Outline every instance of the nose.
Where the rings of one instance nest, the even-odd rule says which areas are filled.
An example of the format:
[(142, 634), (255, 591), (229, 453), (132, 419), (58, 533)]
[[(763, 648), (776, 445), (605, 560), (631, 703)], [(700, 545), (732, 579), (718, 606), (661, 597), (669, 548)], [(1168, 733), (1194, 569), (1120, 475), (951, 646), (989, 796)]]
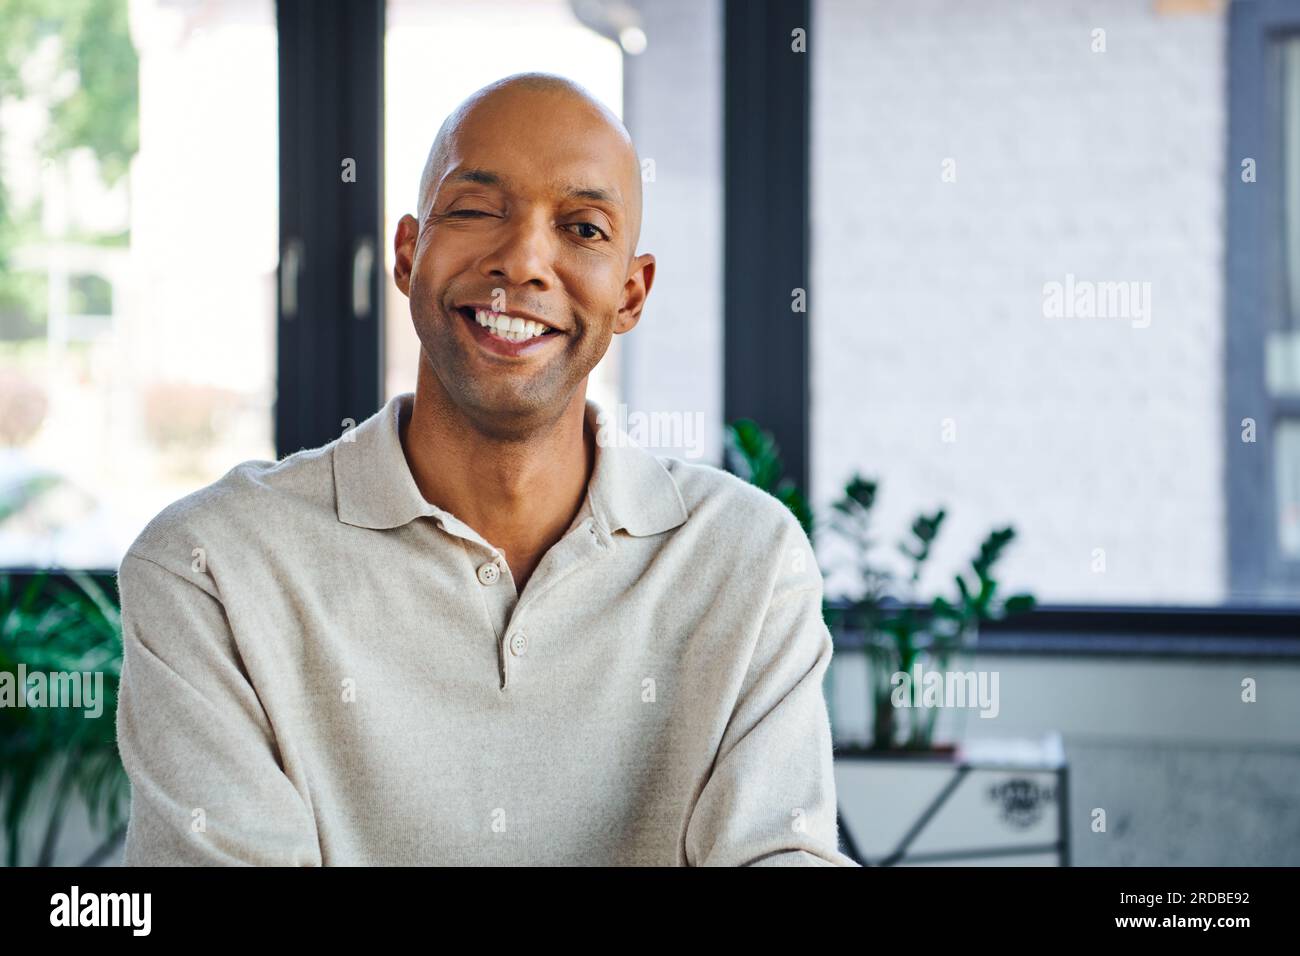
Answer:
[(541, 211), (535, 214), (519, 214), (508, 219), (496, 230), (499, 240), (492, 250), (479, 261), (479, 270), (485, 277), (514, 287), (530, 286), (535, 290), (549, 290), (554, 280), (552, 266), (555, 238), (545, 216)]

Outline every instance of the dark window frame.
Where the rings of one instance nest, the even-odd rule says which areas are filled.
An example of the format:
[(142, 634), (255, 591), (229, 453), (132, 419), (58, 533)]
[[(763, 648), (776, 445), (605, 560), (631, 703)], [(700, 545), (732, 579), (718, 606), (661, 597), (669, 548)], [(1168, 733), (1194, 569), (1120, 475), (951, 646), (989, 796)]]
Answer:
[[(278, 0), (276, 10), (279, 35), (280, 217), (281, 259), (277, 287), (277, 371), (274, 432), (278, 456), (323, 445), (382, 406), (384, 255), (383, 189), (385, 1), (351, 0), (347, 3), (320, 3), (315, 0)], [(343, 182), (342, 163), (347, 157), (356, 161), (356, 182)], [(286, 294), (297, 297), (296, 310), (287, 307)]]
[[(1121, 657), (1140, 659), (1246, 659), (1294, 664), (1300, 661), (1300, 607), (1232, 607), (1043, 605), (1023, 614), (980, 625), (975, 653), (1022, 656)], [(837, 627), (834, 638), (836, 652), (861, 653), (865, 646), (864, 634), (857, 627)], [(839, 612), (849, 607), (846, 601), (832, 599), (827, 605)], [(915, 609), (924, 616), (926, 609), (918, 605)]]
[[(810, 366), (807, 314), (791, 314), (783, 298), (794, 285), (807, 290), (810, 193), (809, 136), (812, 92), (808, 57), (816, 54), (809, 1), (724, 0), (724, 188), (725, 192), (724, 251), (724, 415), (727, 422), (749, 416), (771, 430), (781, 445), (789, 476), (809, 488)], [(982, 629), (980, 647), (984, 652), (1208, 657), (1239, 656), (1293, 660), (1300, 651), (1300, 605), (1157, 606), (1049, 605)], [(1280, 30), (1300, 29), (1300, 6), (1276, 0), (1237, 0), (1229, 12), (1229, 153), (1237, 154), (1243, 141), (1259, 142), (1265, 76), (1256, 65), (1265, 39)], [(1228, 476), (1230, 563), (1236, 586), (1236, 561), (1258, 574), (1258, 489), (1273, 489), (1270, 458), (1260, 455), (1251, 466), (1231, 465)], [(1259, 288), (1254, 265), (1264, 253), (1257, 235), (1247, 241), (1247, 231), (1257, 228), (1258, 206), (1242, 206), (1230, 183), (1227, 280), (1229, 291)], [(1259, 405), (1254, 390), (1263, 386), (1263, 369), (1257, 334), (1242, 341), (1243, 325), (1228, 322), (1229, 409)], [(808, 30), (809, 52), (800, 56), (789, 53), (789, 31), (797, 25)], [(850, 650), (859, 638), (846, 632), (836, 644)], [(1243, 300), (1229, 296), (1230, 317), (1242, 311)], [(775, 197), (769, 186), (782, 184)]]
[(724, 142), (723, 408), (725, 422), (750, 418), (772, 433), (780, 447), (787, 474), (803, 489), (810, 487), (809, 311), (792, 311), (793, 289), (804, 289), (806, 310), (812, 309), (808, 286), (810, 233), (809, 211), (811, 71), (809, 53), (792, 50), (792, 30), (804, 28), (809, 51), (815, 41), (811, 20), (811, 0), (724, 0), (723, 126)]

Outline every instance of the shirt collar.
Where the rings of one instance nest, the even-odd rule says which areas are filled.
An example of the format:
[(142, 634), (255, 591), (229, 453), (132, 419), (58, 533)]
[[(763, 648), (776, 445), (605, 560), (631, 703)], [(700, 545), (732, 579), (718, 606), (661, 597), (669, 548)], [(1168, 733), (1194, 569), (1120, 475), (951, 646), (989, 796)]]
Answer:
[[(453, 517), (449, 513), (424, 500), (411, 473), (400, 440), (400, 421), (410, 413), (415, 393), (407, 392), (393, 396), (380, 410), (332, 443), (338, 520), (351, 525), (378, 530), (396, 528), (422, 516)], [(606, 415), (593, 400), (586, 399), (584, 417), (598, 438), (592, 475), (584, 502), (607, 534), (622, 530), (634, 536), (654, 535), (685, 523), (688, 513), (674, 477), (654, 455), (637, 445), (611, 416)]]

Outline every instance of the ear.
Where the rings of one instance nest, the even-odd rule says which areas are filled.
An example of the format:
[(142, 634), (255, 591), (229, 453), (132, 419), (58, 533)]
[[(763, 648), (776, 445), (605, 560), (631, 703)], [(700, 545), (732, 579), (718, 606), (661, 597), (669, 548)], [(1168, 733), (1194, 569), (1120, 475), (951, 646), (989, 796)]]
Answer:
[(405, 214), (398, 222), (394, 240), (395, 261), (394, 276), (395, 283), (404, 295), (410, 296), (410, 278), (413, 267), (413, 257), (419, 229), (419, 221), (409, 214)]
[(653, 284), (655, 272), (655, 260), (653, 255), (646, 253), (635, 258), (624, 288), (623, 303), (616, 317), (613, 330), (614, 334), (621, 334), (630, 330), (638, 323), (646, 299)]

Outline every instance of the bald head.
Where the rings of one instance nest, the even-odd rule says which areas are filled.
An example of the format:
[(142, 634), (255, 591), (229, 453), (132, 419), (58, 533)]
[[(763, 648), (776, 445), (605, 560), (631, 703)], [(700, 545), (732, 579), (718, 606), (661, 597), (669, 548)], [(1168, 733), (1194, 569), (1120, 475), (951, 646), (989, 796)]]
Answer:
[[(582, 86), (564, 77), (540, 72), (513, 74), (485, 86), (469, 96), (446, 117), (436, 136), (426, 160), (419, 186), (417, 214), (421, 224), (425, 221), (437, 188), (455, 155), (457, 142), (476, 121), (490, 116), (494, 111), (519, 105), (530, 97), (543, 101), (546, 108), (545, 115), (590, 137), (593, 126), (609, 134), (592, 141), (594, 146), (609, 153), (614, 166), (624, 173), (620, 178), (630, 238), (627, 251), (629, 258), (635, 254), (642, 216), (642, 196), (640, 163), (629, 133), (620, 119)], [(493, 133), (500, 136), (519, 136), (517, 129), (503, 128)]]

